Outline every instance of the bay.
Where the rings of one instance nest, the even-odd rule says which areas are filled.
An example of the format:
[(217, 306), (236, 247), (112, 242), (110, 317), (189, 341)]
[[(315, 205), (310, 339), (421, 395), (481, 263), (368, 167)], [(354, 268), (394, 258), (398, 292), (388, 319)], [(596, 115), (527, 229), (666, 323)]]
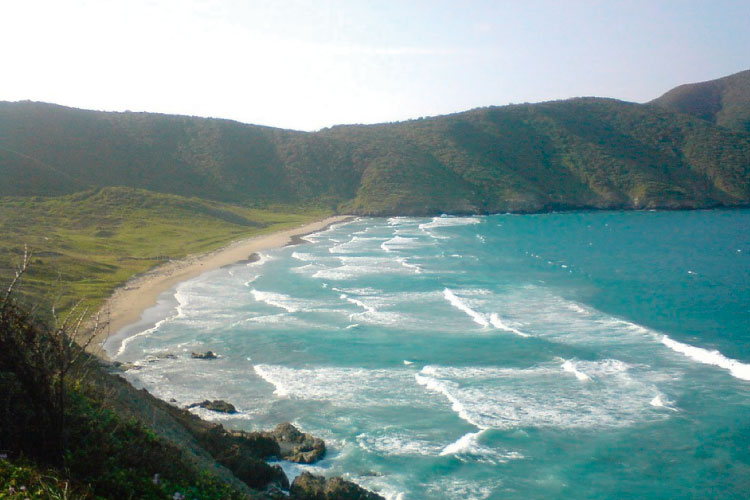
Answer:
[[(159, 323), (107, 348), (118, 359), (141, 367), (126, 373), (131, 382), (181, 406), (205, 399), (227, 399), (241, 411), (231, 417), (196, 409), (203, 416), (236, 428), (261, 429), (286, 420), (328, 441), (329, 458), (307, 469), (329, 475), (340, 474), (391, 499), (662, 498), (745, 498), (750, 483), (750, 210), (681, 212), (598, 212), (470, 217), (360, 219), (308, 237), (309, 243), (265, 253), (259, 261), (223, 268), (177, 286), (148, 317)], [(210, 350), (220, 355), (215, 361), (191, 360), (190, 352)], [(290, 475), (303, 469), (283, 464)]]

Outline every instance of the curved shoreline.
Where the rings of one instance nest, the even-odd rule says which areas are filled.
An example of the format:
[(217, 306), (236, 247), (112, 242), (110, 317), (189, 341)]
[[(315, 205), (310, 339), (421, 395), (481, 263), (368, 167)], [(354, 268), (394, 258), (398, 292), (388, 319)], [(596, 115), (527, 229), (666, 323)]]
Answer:
[(191, 255), (179, 260), (173, 260), (132, 278), (115, 290), (100, 310), (100, 316), (106, 324), (106, 328), (96, 336), (89, 349), (101, 358), (108, 359), (108, 355), (104, 350), (104, 344), (110, 336), (139, 321), (145, 311), (156, 305), (159, 296), (179, 283), (216, 269), (251, 259), (254, 253), (261, 251), (300, 243), (305, 235), (322, 231), (334, 224), (352, 220), (352, 215), (331, 216), (331, 217), (294, 228), (257, 236), (233, 242), (222, 248), (208, 253)]

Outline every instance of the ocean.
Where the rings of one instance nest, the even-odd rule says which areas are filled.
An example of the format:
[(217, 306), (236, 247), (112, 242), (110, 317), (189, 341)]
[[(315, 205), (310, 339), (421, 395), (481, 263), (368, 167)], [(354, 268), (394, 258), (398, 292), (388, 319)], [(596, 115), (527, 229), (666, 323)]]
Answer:
[[(671, 212), (596, 212), (420, 218), (361, 218), (306, 237), (308, 243), (263, 253), (258, 261), (211, 271), (166, 293), (140, 323), (113, 337), (106, 347), (114, 359), (136, 363), (125, 375), (132, 383), (181, 406), (207, 399), (224, 399), (239, 408), (234, 416), (194, 410), (202, 416), (244, 430), (267, 429), (284, 420), (326, 440), (330, 452), (324, 461), (310, 466), (281, 463), (291, 477), (303, 470), (328, 475), (342, 475), (392, 500), (422, 499), (747, 498), (750, 494), (750, 210)], [(191, 359), (191, 352), (210, 350), (220, 357), (210, 361)]]

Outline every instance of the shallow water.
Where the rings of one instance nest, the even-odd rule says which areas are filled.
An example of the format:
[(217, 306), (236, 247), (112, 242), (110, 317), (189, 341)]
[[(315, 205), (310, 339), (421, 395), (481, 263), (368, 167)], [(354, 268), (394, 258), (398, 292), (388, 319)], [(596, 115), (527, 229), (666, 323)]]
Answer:
[[(309, 469), (326, 474), (341, 474), (392, 499), (639, 498), (746, 498), (750, 481), (750, 211), (572, 213), (516, 216), (362, 219), (311, 236), (309, 244), (267, 252), (259, 262), (217, 270), (177, 286), (122, 343), (116, 336), (107, 348), (121, 361), (134, 361), (142, 367), (128, 372), (128, 378), (159, 396), (186, 404), (205, 399), (227, 399), (240, 409), (239, 415), (200, 414), (239, 428), (258, 429), (286, 420), (326, 439), (332, 451), (327, 459)], [(190, 352), (210, 350), (220, 354), (218, 361), (190, 360)], [(174, 360), (159, 357), (166, 352), (178, 355)], [(290, 474), (302, 468), (284, 464)]]

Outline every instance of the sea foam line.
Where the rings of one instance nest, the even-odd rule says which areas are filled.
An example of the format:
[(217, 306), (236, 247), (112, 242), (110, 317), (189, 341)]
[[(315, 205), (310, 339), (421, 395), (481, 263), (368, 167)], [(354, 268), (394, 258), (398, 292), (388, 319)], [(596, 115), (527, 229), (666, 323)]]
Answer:
[(744, 363), (727, 357), (717, 350), (709, 350), (676, 341), (665, 335), (661, 339), (661, 343), (674, 351), (703, 364), (713, 365), (727, 370), (736, 378), (750, 382), (750, 364)]
[(280, 293), (260, 291), (256, 289), (252, 289), (251, 292), (255, 300), (259, 302), (263, 302), (272, 306), (284, 309), (289, 313), (293, 313), (299, 311), (299, 307), (290, 303), (292, 301), (291, 297)]
[(481, 430), (477, 432), (467, 433), (454, 442), (448, 445), (440, 452), (439, 456), (447, 456), (451, 455), (455, 456), (463, 461), (462, 456), (473, 456), (478, 462), (494, 464), (504, 463), (512, 459), (521, 459), (525, 457), (522, 454), (515, 452), (504, 453), (479, 443), (479, 438), (485, 431)]
[(374, 307), (370, 306), (359, 300), (351, 297), (345, 294), (340, 294), (340, 298), (350, 303), (362, 308), (366, 311), (370, 313), (377, 313), (377, 311)]
[(427, 230), (439, 227), (446, 227), (476, 224), (480, 223), (480, 219), (473, 217), (456, 217), (443, 216), (439, 217), (434, 217), (430, 223), (423, 223), (418, 226), (420, 230)]
[(407, 262), (406, 258), (401, 257), (397, 259), (400, 264), (404, 267), (411, 270), (416, 274), (421, 274), (422, 270), (420, 266), (418, 265)]
[(261, 378), (275, 387), (274, 394), (280, 397), (288, 397), (289, 393), (287, 389), (283, 386), (281, 382), (272, 377), (268, 370), (266, 370), (264, 366), (260, 365), (254, 365), (253, 367), (256, 374)]
[(482, 430), (488, 429), (487, 427), (480, 424), (472, 419), (462, 402), (455, 396), (450, 391), (447, 384), (427, 375), (435, 374), (434, 368), (430, 366), (425, 366), (420, 373), (415, 374), (415, 379), (418, 384), (423, 386), (432, 391), (443, 395), (451, 404), (452, 409), (461, 419)]
[(399, 236), (397, 235), (390, 239), (381, 243), (380, 248), (387, 253), (391, 253), (395, 250), (400, 250), (413, 248), (418, 246), (419, 240), (416, 238), (410, 238)]
[(507, 331), (518, 335), (524, 337), (529, 337), (530, 335), (508, 325), (504, 323), (496, 313), (492, 313), (490, 316), (490, 322), (493, 327)]
[(464, 302), (452, 292), (449, 288), (445, 288), (443, 292), (444, 297), (451, 305), (465, 313), (472, 318), (474, 322), (484, 327), (489, 327), (490, 324), (482, 313), (480, 313), (472, 309)]
[(115, 355), (116, 358), (121, 355), (125, 350), (129, 343), (136, 339), (136, 338), (148, 335), (156, 331), (164, 324), (178, 317), (179, 314), (174, 314), (155, 323), (152, 327), (128, 337), (123, 339)]
[(567, 372), (574, 374), (577, 379), (583, 382), (586, 382), (592, 380), (589, 376), (582, 372), (578, 370), (575, 364), (569, 360), (565, 360), (562, 365), (562, 369)]
[(624, 325), (634, 332), (646, 336), (656, 338), (664, 345), (670, 349), (691, 359), (700, 363), (719, 367), (729, 371), (732, 376), (738, 379), (746, 381), (750, 381), (750, 364), (746, 363), (727, 357), (718, 350), (710, 350), (674, 340), (667, 335), (662, 335), (646, 327), (624, 320), (618, 320)]

